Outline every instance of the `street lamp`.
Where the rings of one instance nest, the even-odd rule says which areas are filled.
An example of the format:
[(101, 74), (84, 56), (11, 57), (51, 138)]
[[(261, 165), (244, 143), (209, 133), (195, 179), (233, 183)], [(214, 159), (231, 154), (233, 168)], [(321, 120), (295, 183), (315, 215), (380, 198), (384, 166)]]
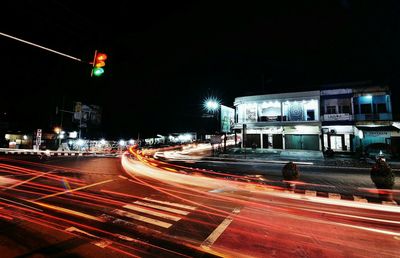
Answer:
[(209, 98), (204, 101), (203, 105), (206, 111), (207, 110), (209, 112), (213, 112), (218, 111), (220, 105), (220, 101), (218, 99), (214, 98)]

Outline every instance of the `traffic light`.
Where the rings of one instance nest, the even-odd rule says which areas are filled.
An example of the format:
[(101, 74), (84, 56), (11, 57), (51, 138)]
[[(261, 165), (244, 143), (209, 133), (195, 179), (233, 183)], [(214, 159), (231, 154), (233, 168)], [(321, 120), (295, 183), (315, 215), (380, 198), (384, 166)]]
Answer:
[(91, 75), (93, 76), (93, 75), (97, 77), (102, 75), (104, 73), (104, 69), (103, 68), (105, 65), (105, 60), (107, 59), (107, 55), (103, 53), (97, 52), (97, 50), (96, 49), (93, 62), (93, 66)]

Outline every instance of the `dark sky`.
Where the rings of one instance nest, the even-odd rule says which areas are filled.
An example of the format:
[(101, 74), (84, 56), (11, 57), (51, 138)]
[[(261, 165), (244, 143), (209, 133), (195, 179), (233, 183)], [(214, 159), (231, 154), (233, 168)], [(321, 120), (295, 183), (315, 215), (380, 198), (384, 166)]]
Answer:
[(253, 94), (316, 89), (322, 84), (368, 81), (373, 83), (390, 85), (396, 93), (400, 74), (400, 4), (398, 0), (376, 1), (359, 0), (303, 1), (244, 1), (240, 4), (233, 1), (194, 2), (148, 1), (87, 1), (83, 4), (79, 1), (4, 1), (1, 5), (0, 31), (65, 53), (88, 61), (92, 59), (95, 48), (108, 54), (105, 74), (99, 78), (90, 78), (91, 66), (0, 36), (1, 66), (1, 112), (8, 112), (11, 120), (23, 122), (20, 126), (31, 128), (49, 127), (59, 122), (59, 117), (55, 116), (55, 107), (65, 99), (65, 109), (71, 109), (73, 101), (80, 100), (86, 103), (103, 106), (103, 127), (107, 137), (125, 137), (136, 136), (138, 132), (144, 134), (198, 130), (205, 121), (201, 119), (203, 99), (211, 95), (218, 97), (226, 105), (232, 105), (234, 97)]

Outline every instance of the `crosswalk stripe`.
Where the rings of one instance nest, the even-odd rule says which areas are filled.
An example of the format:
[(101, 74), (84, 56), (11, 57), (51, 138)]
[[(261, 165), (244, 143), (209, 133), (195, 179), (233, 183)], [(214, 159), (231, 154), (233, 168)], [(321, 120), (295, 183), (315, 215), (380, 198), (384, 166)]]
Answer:
[(170, 212), (182, 215), (186, 215), (190, 213), (189, 212), (167, 207), (155, 204), (138, 201), (133, 202), (136, 204), (153, 208)]
[(176, 203), (171, 202), (156, 200), (151, 198), (145, 197), (144, 200), (153, 202), (162, 204), (166, 204), (167, 205), (176, 207), (181, 208), (192, 210), (194, 210), (197, 208), (192, 206)]
[(178, 221), (181, 219), (180, 217), (167, 214), (160, 212), (154, 211), (139, 207), (140, 206), (133, 205), (127, 204), (129, 205), (122, 206), (125, 208), (143, 213), (149, 214), (152, 215), (166, 219), (168, 219), (174, 221)]
[(168, 228), (172, 226), (172, 224), (165, 222), (157, 220), (143, 216), (136, 214), (128, 212), (118, 209), (117, 209), (113, 211), (113, 212), (118, 215), (130, 218), (144, 222), (155, 225), (165, 228)]

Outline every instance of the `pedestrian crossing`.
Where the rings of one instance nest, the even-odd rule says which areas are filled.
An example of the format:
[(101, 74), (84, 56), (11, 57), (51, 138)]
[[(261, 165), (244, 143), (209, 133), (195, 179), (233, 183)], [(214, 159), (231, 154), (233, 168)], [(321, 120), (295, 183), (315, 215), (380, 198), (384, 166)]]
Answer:
[[(197, 207), (179, 203), (156, 199), (148, 197), (144, 197), (118, 208), (111, 211), (112, 215), (118, 217), (118, 220), (127, 220), (127, 222), (134, 223), (140, 222), (160, 228), (168, 229), (169, 228), (186, 216), (197, 209)], [(105, 214), (101, 215), (104, 217)]]

